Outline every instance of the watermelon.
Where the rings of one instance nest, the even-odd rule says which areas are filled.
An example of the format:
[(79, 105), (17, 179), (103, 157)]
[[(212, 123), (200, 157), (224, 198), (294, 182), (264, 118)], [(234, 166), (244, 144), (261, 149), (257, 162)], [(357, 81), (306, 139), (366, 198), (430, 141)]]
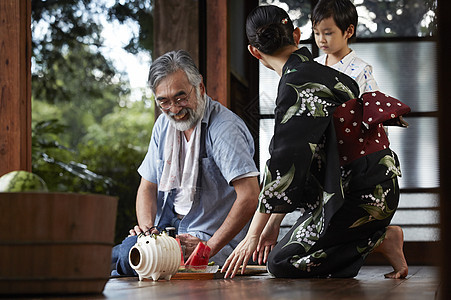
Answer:
[(181, 253), (181, 261), (180, 265), (181, 267), (185, 265), (183, 253), (183, 251), (180, 240), (181, 239), (177, 238), (176, 239), (179, 245)]
[(189, 269), (199, 271), (206, 269), (208, 264), (209, 257), (211, 250), (211, 248), (201, 242), (199, 242), (192, 254), (189, 257), (185, 263), (186, 270), (187, 269)]
[(43, 179), (37, 175), (30, 172), (19, 170), (21, 171), (13, 171), (6, 174), (0, 177), (0, 192), (28, 192), (32, 191), (37, 192), (48, 192), (47, 186)]

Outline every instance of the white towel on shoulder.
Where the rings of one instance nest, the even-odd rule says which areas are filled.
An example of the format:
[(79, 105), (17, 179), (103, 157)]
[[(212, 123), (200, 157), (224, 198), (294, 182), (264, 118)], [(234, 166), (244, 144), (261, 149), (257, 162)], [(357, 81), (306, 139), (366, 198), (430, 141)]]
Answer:
[(169, 124), (164, 149), (164, 165), (162, 175), (158, 189), (167, 192), (173, 189), (183, 189), (190, 197), (190, 201), (192, 201), (195, 193), (199, 167), (200, 135), (201, 137), (200, 130), (201, 120), (199, 120), (189, 140), (193, 139), (188, 148), (184, 160), (181, 156), (181, 145), (182, 141), (185, 137), (183, 132), (178, 130), (171, 124)]

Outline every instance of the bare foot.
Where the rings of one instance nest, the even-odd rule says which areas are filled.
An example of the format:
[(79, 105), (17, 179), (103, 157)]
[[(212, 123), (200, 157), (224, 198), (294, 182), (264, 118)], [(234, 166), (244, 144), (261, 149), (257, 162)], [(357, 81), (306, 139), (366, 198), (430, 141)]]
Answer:
[(394, 270), (392, 273), (385, 274), (385, 278), (390, 278), (394, 279), (405, 278), (408, 273), (408, 267), (403, 251), (403, 232), (400, 226), (388, 226), (387, 229), (385, 238), (382, 243), (375, 250), (375, 252), (380, 252), (390, 263)]

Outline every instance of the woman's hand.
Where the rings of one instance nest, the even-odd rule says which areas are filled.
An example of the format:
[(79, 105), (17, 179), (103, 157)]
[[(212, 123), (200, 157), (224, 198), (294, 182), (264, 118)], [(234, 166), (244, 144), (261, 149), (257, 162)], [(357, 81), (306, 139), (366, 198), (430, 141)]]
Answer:
[(227, 272), (225, 273), (224, 278), (228, 277), (233, 278), (239, 270), (239, 269), (242, 264), (241, 274), (244, 274), (245, 269), (249, 260), (256, 249), (259, 240), (259, 236), (246, 236), (238, 245), (230, 255), (227, 259), (222, 268), (221, 273)]
[(238, 245), (230, 255), (227, 259), (221, 270), (222, 273), (226, 272), (224, 278), (228, 277), (233, 278), (238, 271), (242, 264), (241, 274), (244, 274), (245, 269), (249, 260), (257, 248), (258, 243), (262, 232), (271, 215), (269, 214), (261, 213), (257, 211), (255, 213), (249, 228), (248, 232), (245, 237)]
[(268, 221), (260, 237), (258, 245), (256, 249), (253, 254), (253, 261), (261, 265), (266, 264), (269, 253), (274, 247), (277, 242), (278, 237), (280, 228), (281, 227)]

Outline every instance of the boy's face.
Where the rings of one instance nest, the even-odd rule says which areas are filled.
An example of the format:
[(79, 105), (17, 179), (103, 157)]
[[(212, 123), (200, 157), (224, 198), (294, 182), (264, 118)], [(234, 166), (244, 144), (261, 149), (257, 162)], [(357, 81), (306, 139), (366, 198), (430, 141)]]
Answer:
[(315, 41), (317, 45), (324, 53), (338, 56), (340, 59), (344, 56), (349, 53), (348, 40), (350, 36), (351, 38), (353, 31), (350, 35), (349, 28), (344, 34), (336, 24), (332, 16), (328, 18), (323, 20), (316, 25), (313, 29), (314, 33)]

